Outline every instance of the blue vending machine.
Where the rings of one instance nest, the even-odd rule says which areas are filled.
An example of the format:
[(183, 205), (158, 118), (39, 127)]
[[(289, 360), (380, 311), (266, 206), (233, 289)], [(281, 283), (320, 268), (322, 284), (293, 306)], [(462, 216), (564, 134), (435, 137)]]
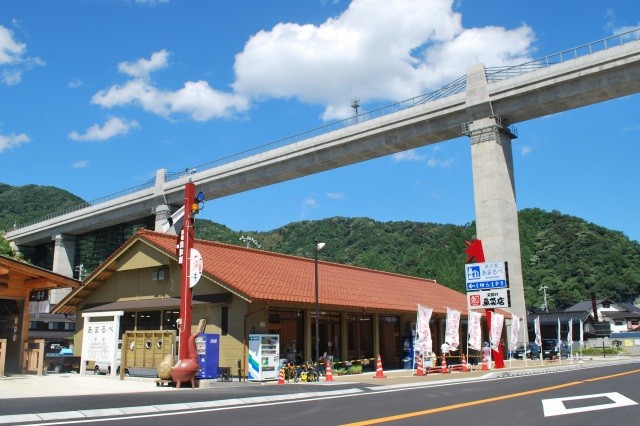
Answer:
[(203, 379), (219, 378), (219, 334), (202, 333), (195, 340), (199, 366), (196, 378)]
[(414, 355), (413, 351), (414, 347), (414, 336), (402, 336), (402, 350), (403, 356), (402, 360), (404, 369), (413, 369), (413, 361)]

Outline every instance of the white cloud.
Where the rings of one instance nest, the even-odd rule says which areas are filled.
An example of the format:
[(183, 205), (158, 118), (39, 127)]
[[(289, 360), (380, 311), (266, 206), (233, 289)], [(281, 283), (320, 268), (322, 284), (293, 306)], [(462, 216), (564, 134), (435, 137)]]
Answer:
[(36, 66), (44, 65), (45, 63), (39, 58), (35, 57), (31, 58), (22, 56), (26, 53), (26, 45), (15, 40), (12, 32), (4, 26), (0, 25), (0, 67), (2, 67), (2, 82), (7, 86), (15, 85), (21, 82), (23, 72)]
[(15, 63), (20, 61), (21, 57), (26, 50), (26, 45), (18, 42), (14, 40), (12, 32), (5, 27), (0, 25), (0, 65), (10, 64)]
[(183, 113), (197, 122), (228, 117), (247, 111), (253, 102), (268, 99), (297, 99), (302, 102), (324, 106), (323, 120), (345, 118), (352, 115), (351, 99), (359, 99), (363, 105), (373, 101), (398, 101), (435, 90), (465, 74), (468, 66), (482, 61), (487, 66), (513, 65), (531, 60), (534, 35), (530, 27), (524, 24), (514, 29), (497, 27), (463, 28), (461, 14), (454, 11), (452, 0), (354, 0), (342, 14), (328, 19), (320, 25), (289, 23), (279, 23), (269, 30), (259, 31), (248, 39), (243, 50), (236, 55), (234, 67), (235, 77), (231, 91), (221, 91), (211, 87), (207, 81), (186, 81), (179, 90), (170, 90), (158, 87), (149, 79), (151, 73), (169, 66), (169, 52), (162, 50), (153, 53), (150, 58), (120, 63), (117, 68), (131, 80), (100, 91), (93, 96), (92, 102), (106, 108), (136, 104), (149, 112), (167, 118)]
[(7, 149), (16, 148), (25, 143), (30, 142), (30, 138), (26, 134), (22, 133), (23, 134), (16, 135), (14, 134), (7, 136), (0, 134), (0, 153)]
[(533, 147), (529, 146), (522, 146), (521, 151), (521, 156), (523, 157), (528, 155), (529, 154), (533, 151)]
[(450, 167), (453, 163), (455, 159), (447, 159), (445, 160), (437, 158), (429, 158), (427, 162), (427, 165), (431, 167), (435, 167), (446, 168)]
[(342, 199), (346, 196), (344, 195), (346, 194), (342, 193), (328, 192), (330, 193), (326, 193), (327, 198), (334, 200), (337, 200)]
[(397, 162), (406, 161), (422, 161), (426, 159), (426, 157), (417, 153), (416, 149), (411, 149), (409, 150), (400, 152), (392, 155), (393, 160)]
[(78, 79), (73, 79), (75, 80), (71, 80), (67, 85), (70, 89), (75, 89), (81, 87), (83, 83), (82, 80)]
[(139, 105), (145, 110), (160, 116), (168, 118), (173, 114), (186, 114), (196, 121), (206, 121), (214, 118), (227, 117), (237, 112), (245, 111), (249, 105), (248, 100), (234, 94), (217, 91), (210, 87), (206, 81), (187, 81), (182, 88), (176, 91), (164, 91), (154, 86), (149, 80), (149, 74), (153, 71), (166, 67), (168, 53), (163, 51), (153, 53), (150, 60), (140, 59), (134, 63), (120, 63), (119, 67), (122, 72), (135, 78), (123, 84), (112, 86), (95, 94), (92, 98), (92, 103), (108, 108), (133, 104)]
[(163, 49), (163, 50), (153, 53), (150, 59), (139, 58), (135, 63), (123, 62), (119, 63), (118, 66), (119, 71), (132, 77), (137, 78), (148, 78), (149, 74), (154, 71), (165, 68), (168, 63), (169, 52)]
[(72, 167), (75, 169), (80, 169), (88, 167), (89, 163), (89, 161), (85, 160), (81, 160), (74, 163), (73, 163)]
[(480, 61), (489, 66), (511, 65), (531, 60), (529, 54), (534, 37), (531, 29), (525, 24), (513, 30), (495, 27), (464, 29), (461, 22), (461, 15), (453, 11), (451, 0), (354, 0), (342, 15), (329, 19), (319, 26), (288, 23), (279, 23), (269, 31), (260, 31), (249, 39), (243, 51), (237, 55), (235, 64), (236, 80), (233, 86), (236, 92), (252, 99), (271, 98), (296, 98), (305, 102), (325, 105), (323, 119), (342, 118), (351, 115), (350, 100), (357, 97), (363, 103), (376, 99), (401, 100), (433, 90), (465, 74), (467, 67)]
[(115, 117), (114, 117), (107, 120), (101, 128), (97, 123), (88, 128), (84, 134), (80, 134), (75, 131), (70, 132), (68, 136), (71, 139), (77, 141), (99, 141), (106, 140), (119, 135), (127, 134), (131, 129), (140, 127), (138, 123), (134, 120), (130, 120), (130, 121)]

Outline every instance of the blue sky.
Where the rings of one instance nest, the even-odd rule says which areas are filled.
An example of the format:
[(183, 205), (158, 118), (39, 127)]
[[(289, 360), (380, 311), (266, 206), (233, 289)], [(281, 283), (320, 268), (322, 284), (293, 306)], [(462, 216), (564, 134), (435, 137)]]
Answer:
[[(90, 201), (146, 182), (162, 167), (174, 173), (352, 115), (351, 100), (360, 99), (360, 112), (432, 91), (465, 74), (468, 66), (480, 61), (487, 66), (515, 65), (640, 26), (640, 2), (617, 0), (606, 1), (540, 0), (535, 2), (419, 0), (275, 0), (271, 1), (165, 0), (110, 0), (22, 1), (0, 0), (0, 182), (15, 186), (30, 184), (57, 186)], [(469, 141), (462, 137), (442, 143), (207, 202), (201, 216), (240, 231), (267, 231), (291, 222), (337, 216), (368, 217), (382, 221), (411, 221), (464, 224), (475, 220)], [(519, 136), (513, 144), (518, 209), (536, 207), (573, 215), (640, 240), (640, 207), (637, 171), (640, 154), (640, 94), (517, 124)]]

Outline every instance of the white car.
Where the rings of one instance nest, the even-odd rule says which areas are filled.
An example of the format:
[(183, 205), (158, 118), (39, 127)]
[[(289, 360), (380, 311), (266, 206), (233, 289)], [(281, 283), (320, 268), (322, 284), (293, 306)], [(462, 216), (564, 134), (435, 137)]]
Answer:
[[(94, 368), (94, 375), (107, 374), (111, 374), (111, 360), (96, 360)], [(116, 356), (116, 374), (120, 374), (121, 349), (122, 344), (120, 341), (118, 344), (118, 348)], [(125, 369), (125, 376), (129, 376), (129, 373), (127, 369)]]

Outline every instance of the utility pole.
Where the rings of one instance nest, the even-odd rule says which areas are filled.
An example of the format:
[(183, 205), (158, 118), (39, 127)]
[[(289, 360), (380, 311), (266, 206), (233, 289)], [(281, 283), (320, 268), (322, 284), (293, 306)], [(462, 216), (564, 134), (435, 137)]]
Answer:
[(546, 313), (547, 312), (548, 314), (548, 306), (547, 299), (547, 295), (546, 290), (549, 288), (546, 286), (541, 286), (540, 289), (543, 293), (544, 300), (543, 307)]

